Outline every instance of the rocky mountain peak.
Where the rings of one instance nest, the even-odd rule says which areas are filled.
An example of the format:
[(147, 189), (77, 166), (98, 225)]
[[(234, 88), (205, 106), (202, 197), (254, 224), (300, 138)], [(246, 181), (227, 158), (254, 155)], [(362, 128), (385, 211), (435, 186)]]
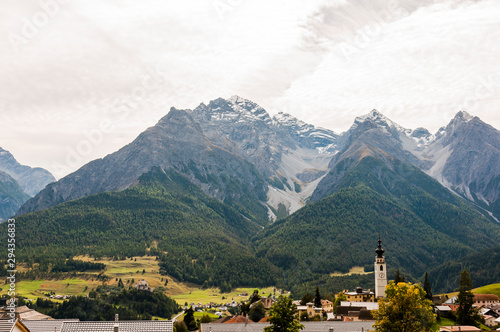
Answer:
[(55, 179), (51, 173), (41, 168), (34, 168), (20, 164), (10, 152), (0, 147), (0, 171), (7, 174), (17, 181), (19, 185), (27, 195), (32, 196), (36, 195), (41, 190), (49, 183), (55, 181)]
[(372, 110), (372, 111), (365, 115), (356, 117), (353, 126), (355, 129), (360, 123), (369, 122), (375, 124), (380, 127), (388, 129), (391, 128), (395, 128), (399, 130), (403, 130), (403, 128), (397, 124), (393, 122), (388, 118), (384, 115), (375, 109)]
[(220, 98), (210, 101), (208, 105), (201, 104), (193, 111), (202, 114), (207, 120), (216, 121), (245, 122), (263, 122), (270, 125), (272, 122), (271, 118), (267, 112), (259, 105), (249, 100), (236, 96), (232, 96), (231, 98), (227, 99)]

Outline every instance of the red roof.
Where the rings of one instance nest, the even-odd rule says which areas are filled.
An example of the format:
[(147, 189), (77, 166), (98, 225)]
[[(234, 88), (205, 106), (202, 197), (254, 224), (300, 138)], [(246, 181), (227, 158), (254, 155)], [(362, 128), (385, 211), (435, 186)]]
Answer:
[[(225, 324), (243, 323), (247, 323), (247, 317), (246, 317), (242, 315), (238, 315), (233, 317), (229, 320), (224, 323)], [(248, 319), (248, 323), (255, 323), (252, 320)]]
[(267, 317), (263, 317), (261, 320), (260, 319), (258, 323), (265, 323), (269, 321), (269, 316), (265, 316)]
[(477, 302), (483, 302), (485, 301), (496, 302), (494, 301), (499, 302), (500, 300), (498, 296), (494, 294), (474, 294), (474, 301)]

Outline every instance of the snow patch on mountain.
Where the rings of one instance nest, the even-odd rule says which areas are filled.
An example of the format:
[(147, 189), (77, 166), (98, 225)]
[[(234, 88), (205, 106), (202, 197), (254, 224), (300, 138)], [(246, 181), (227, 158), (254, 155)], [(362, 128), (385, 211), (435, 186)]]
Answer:
[(440, 149), (435, 150), (430, 160), (434, 161), (434, 165), (430, 169), (426, 171), (427, 174), (437, 180), (442, 184), (446, 186), (446, 187), (450, 187), (449, 183), (445, 179), (442, 174), (446, 165), (447, 160), (453, 151), (447, 146)]
[[(289, 214), (293, 213), (305, 205), (308, 199), (312, 194), (321, 180), (325, 175), (330, 161), (335, 153), (320, 153), (316, 150), (301, 148), (291, 149), (284, 152), (282, 156), (282, 161), (278, 170), (279, 176), (286, 179), (291, 188), (291, 190), (286, 187), (281, 189), (270, 186), (269, 187), (267, 204), (277, 209), (281, 203), (287, 208)], [(309, 182), (301, 181), (297, 176), (306, 170), (316, 170), (325, 172), (321, 176)], [(300, 193), (295, 191), (295, 183), (301, 187)]]
[[(296, 192), (285, 187), (285, 191), (271, 186), (269, 186), (267, 196), (267, 204), (275, 209), (278, 209), (279, 205), (283, 204), (287, 210), (290, 215), (301, 208), (306, 205), (308, 199), (309, 199), (321, 180), (326, 176), (326, 172), (324, 175), (313, 181), (304, 185), (299, 193)], [(269, 215), (271, 220), (276, 220), (276, 215), (269, 208)]]

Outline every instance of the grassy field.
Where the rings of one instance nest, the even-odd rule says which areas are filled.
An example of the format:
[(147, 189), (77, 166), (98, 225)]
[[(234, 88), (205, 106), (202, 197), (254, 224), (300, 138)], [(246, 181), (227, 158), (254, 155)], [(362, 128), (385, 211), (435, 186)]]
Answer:
[[(147, 281), (151, 287), (155, 288), (162, 287), (166, 289), (165, 293), (173, 298), (181, 305), (193, 303), (198, 304), (198, 303), (205, 304), (212, 302), (217, 303), (222, 303), (229, 302), (233, 299), (238, 302), (249, 297), (240, 297), (239, 294), (246, 293), (251, 294), (255, 288), (238, 288), (227, 294), (221, 294), (218, 289), (208, 289), (202, 290), (200, 286), (188, 283), (180, 283), (170, 277), (160, 275), (158, 263), (154, 256), (135, 257), (131, 259), (114, 261), (107, 259), (93, 260), (95, 259), (85, 256), (76, 256), (74, 260), (90, 261), (98, 263), (104, 263), (106, 267), (104, 274), (111, 278), (105, 283), (108, 285), (117, 285), (120, 278), (126, 287), (134, 284), (143, 279)], [(96, 271), (83, 274), (77, 278), (64, 278), (57, 280), (45, 280), (23, 281), (18, 282), (16, 286), (16, 291), (18, 295), (28, 298), (34, 299), (47, 296), (44, 294), (52, 292), (59, 295), (86, 295), (92, 290), (103, 284), (102, 281), (97, 280), (96, 276), (103, 271)], [(268, 294), (273, 291), (273, 287), (264, 289), (259, 289), (259, 292)], [(7, 293), (7, 287), (2, 287), (1, 295)], [(21, 265), (18, 269), (26, 272), (27, 268)]]
[(221, 303), (231, 302), (231, 300), (238, 302), (248, 299), (248, 296), (239, 296), (240, 294), (247, 293), (250, 295), (255, 289), (259, 289), (259, 294), (267, 295), (273, 292), (273, 287), (260, 289), (258, 288), (238, 288), (234, 290), (230, 293), (220, 293), (219, 289), (212, 288), (203, 290), (198, 287), (195, 288), (192, 288), (187, 292), (180, 294), (171, 295), (172, 298), (176, 300), (179, 304), (184, 305), (187, 301), (188, 305), (201, 303), (202, 304), (207, 304), (211, 302), (216, 303)]
[[(21, 296), (31, 299), (35, 299), (39, 297), (45, 297), (47, 293), (54, 292), (55, 294), (68, 295), (81, 295), (89, 292), (92, 286), (97, 287), (101, 282), (91, 282), (88, 280), (71, 278), (73, 279), (49, 280), (19, 281), (16, 285), (16, 293)], [(2, 287), (5, 289), (0, 294), (8, 293), (6, 287)], [(89, 290), (85, 292), (85, 287)]]
[[(492, 284), (476, 288), (472, 290), (473, 293), (482, 294), (494, 294), (500, 297), (500, 283), (495, 283), (497, 284)], [(449, 297), (457, 296), (459, 292), (454, 292), (445, 294), (443, 294), (448, 296)]]
[(369, 274), (373, 274), (373, 270), (372, 272), (366, 272), (364, 271), (364, 267), (352, 267), (349, 271), (348, 273), (344, 273), (336, 272), (330, 274), (331, 277), (350, 276), (348, 275), (359, 274), (364, 275)]
[(473, 290), (474, 293), (483, 294), (494, 294), (500, 297), (500, 283), (495, 283), (497, 284), (492, 284), (477, 288)]

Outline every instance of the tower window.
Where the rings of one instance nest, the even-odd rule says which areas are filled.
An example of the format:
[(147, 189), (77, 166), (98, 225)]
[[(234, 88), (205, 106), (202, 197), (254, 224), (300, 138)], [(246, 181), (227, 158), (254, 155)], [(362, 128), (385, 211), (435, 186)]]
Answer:
[(383, 271), (383, 265), (380, 265), (380, 271)]

